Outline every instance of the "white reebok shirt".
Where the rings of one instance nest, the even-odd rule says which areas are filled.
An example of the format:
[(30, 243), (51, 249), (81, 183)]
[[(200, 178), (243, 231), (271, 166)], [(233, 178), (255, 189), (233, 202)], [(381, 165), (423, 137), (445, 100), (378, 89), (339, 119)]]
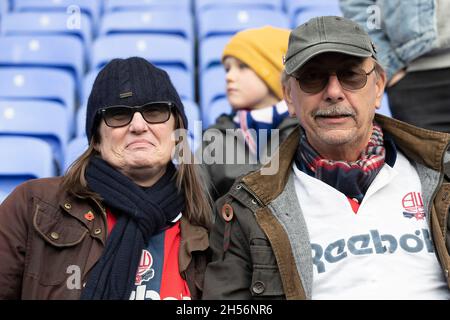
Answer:
[(423, 208), (420, 180), (415, 169), (405, 157), (398, 150), (396, 162), (393, 168), (385, 164), (367, 191), (357, 213), (354, 213), (346, 196), (329, 185), (302, 172), (294, 165), (296, 191), (308, 228), (312, 249), (314, 275), (312, 299), (450, 299), (450, 294), (435, 253)]

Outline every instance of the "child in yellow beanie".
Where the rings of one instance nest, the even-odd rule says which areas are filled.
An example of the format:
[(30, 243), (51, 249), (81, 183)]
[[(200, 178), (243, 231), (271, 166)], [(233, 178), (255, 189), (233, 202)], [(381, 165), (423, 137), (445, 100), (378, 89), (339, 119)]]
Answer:
[[(222, 57), (222, 63), (226, 72), (226, 90), (227, 98), (233, 110), (231, 114), (221, 116), (216, 120), (216, 124), (207, 129), (218, 129), (225, 135), (227, 129), (240, 129), (240, 134), (235, 142), (234, 150), (226, 150), (225, 139), (223, 148), (224, 160), (223, 164), (216, 163), (203, 166), (212, 185), (211, 192), (214, 200), (226, 193), (232, 185), (236, 178), (260, 167), (261, 155), (266, 155), (266, 147), (271, 145), (271, 129), (279, 129), (280, 143), (294, 128), (299, 123), (294, 119), (289, 117), (286, 103), (284, 102), (281, 81), (281, 75), (283, 68), (283, 57), (287, 50), (288, 41), (290, 30), (282, 29), (269, 26), (260, 28), (250, 29), (239, 32), (232, 37), (224, 49)], [(248, 161), (244, 163), (226, 163), (226, 154), (233, 151), (239, 160), (243, 153)], [(208, 144), (204, 142), (203, 151)], [(260, 135), (266, 135), (263, 139)]]

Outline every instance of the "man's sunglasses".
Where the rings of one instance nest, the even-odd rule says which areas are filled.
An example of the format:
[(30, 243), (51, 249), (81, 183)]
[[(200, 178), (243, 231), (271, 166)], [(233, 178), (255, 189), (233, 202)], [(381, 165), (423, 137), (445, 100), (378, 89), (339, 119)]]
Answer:
[(327, 85), (331, 74), (336, 74), (339, 82), (342, 87), (347, 90), (357, 90), (362, 88), (366, 85), (368, 76), (375, 70), (375, 66), (368, 72), (359, 68), (345, 68), (339, 69), (332, 73), (327, 70), (322, 70), (318, 68), (306, 68), (299, 74), (295, 76), (302, 90), (307, 93), (314, 94), (321, 92)]
[(132, 120), (135, 112), (139, 112), (148, 124), (156, 124), (163, 123), (169, 120), (172, 108), (175, 106), (172, 102), (166, 101), (161, 101), (159, 102), (152, 102), (139, 106), (133, 106), (135, 107), (121, 105), (106, 107), (98, 110), (98, 114), (101, 115), (104, 120), (106, 125), (113, 128), (122, 127), (128, 125)]

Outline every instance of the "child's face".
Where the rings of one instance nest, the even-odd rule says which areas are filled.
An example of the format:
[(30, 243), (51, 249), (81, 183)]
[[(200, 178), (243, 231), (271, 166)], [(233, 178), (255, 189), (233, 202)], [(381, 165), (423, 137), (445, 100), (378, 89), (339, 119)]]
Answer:
[(252, 69), (238, 59), (229, 56), (224, 59), (224, 66), (226, 74), (226, 91), (228, 100), (233, 109), (258, 109), (272, 105), (278, 102), (278, 100), (270, 91), (268, 87), (257, 75)]

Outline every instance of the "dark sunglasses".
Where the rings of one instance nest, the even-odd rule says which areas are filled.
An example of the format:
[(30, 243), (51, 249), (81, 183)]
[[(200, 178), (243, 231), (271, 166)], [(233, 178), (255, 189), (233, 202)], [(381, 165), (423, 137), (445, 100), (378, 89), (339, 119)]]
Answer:
[(107, 126), (115, 128), (126, 126), (131, 122), (135, 112), (139, 112), (148, 124), (156, 124), (163, 123), (169, 120), (172, 109), (175, 105), (171, 102), (167, 101), (161, 101), (159, 102), (152, 102), (139, 106), (130, 106), (120, 105), (107, 107), (100, 109), (97, 113), (102, 116)]
[(375, 66), (368, 72), (360, 68), (345, 68), (339, 69), (334, 72), (333, 73), (327, 70), (322, 70), (318, 68), (307, 68), (299, 74), (295, 76), (302, 90), (307, 93), (314, 94), (321, 92), (325, 88), (328, 83), (330, 75), (336, 74), (339, 82), (342, 87), (347, 90), (357, 90), (362, 88), (366, 85), (368, 76), (375, 70)]

